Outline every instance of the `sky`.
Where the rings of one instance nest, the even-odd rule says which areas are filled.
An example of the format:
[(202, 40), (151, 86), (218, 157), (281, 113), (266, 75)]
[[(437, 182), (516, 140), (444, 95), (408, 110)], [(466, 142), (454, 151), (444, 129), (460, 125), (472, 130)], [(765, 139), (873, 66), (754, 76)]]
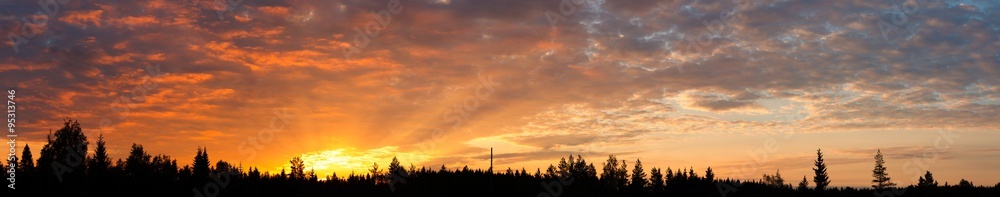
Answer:
[(190, 164), (199, 147), (206, 147), (212, 162), (222, 160), (277, 173), (298, 155), (319, 175), (365, 173), (376, 163), (384, 169), (394, 155), (406, 166), (489, 168), (492, 146), (494, 169), (543, 169), (570, 155), (580, 155), (599, 168), (612, 153), (632, 167), (638, 158), (646, 168), (693, 168), (701, 174), (710, 166), (720, 178), (757, 179), (780, 170), (787, 183), (797, 183), (801, 175), (810, 180), (817, 148), (823, 151), (833, 186), (870, 186), (876, 150), (885, 154), (889, 176), (899, 185), (915, 184), (918, 176), (929, 170), (941, 184), (967, 179), (980, 186), (1000, 182), (1000, 17), (997, 2), (980, 0), (832, 1), (776, 1), (754, 0), (715, 1), (489, 0), (342, 0), (320, 1), (286, 0), (194, 0), (64, 1), (0, 1), (0, 72), (3, 88), (16, 90), (18, 143), (28, 144), (37, 156), (49, 132), (60, 128), (66, 118), (79, 120), (92, 146), (102, 134), (112, 158), (125, 158), (133, 142), (144, 146), (149, 153), (171, 155), (181, 165)]

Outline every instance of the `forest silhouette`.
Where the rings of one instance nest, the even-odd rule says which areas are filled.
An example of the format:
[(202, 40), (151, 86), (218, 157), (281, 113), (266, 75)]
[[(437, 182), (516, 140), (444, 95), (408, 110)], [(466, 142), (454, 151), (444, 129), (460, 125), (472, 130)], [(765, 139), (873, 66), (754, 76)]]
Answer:
[[(114, 160), (108, 156), (102, 134), (98, 137), (92, 154), (88, 155), (90, 143), (77, 121), (67, 119), (62, 128), (50, 134), (37, 159), (31, 154), (30, 146), (25, 145), (21, 155), (1, 168), (6, 172), (16, 171), (14, 190), (6, 186), (4, 193), (16, 196), (200, 196), (210, 197), (221, 196), (539, 196), (717, 196), (728, 197), (753, 196), (1000, 196), (1000, 182), (992, 186), (977, 186), (963, 179), (959, 184), (939, 184), (929, 171), (919, 178), (917, 185), (897, 186), (886, 171), (881, 151), (876, 152), (872, 178), (872, 187), (859, 188), (845, 187), (829, 187), (830, 182), (836, 182), (836, 175), (828, 175), (822, 152), (818, 149), (811, 179), (805, 175), (795, 188), (776, 170), (775, 174), (765, 174), (758, 180), (718, 179), (710, 166), (703, 171), (688, 167), (675, 169), (653, 167), (646, 171), (641, 161), (627, 162), (612, 155), (602, 162), (600, 170), (580, 155), (570, 155), (543, 169), (538, 168), (533, 172), (526, 169), (470, 169), (466, 166), (455, 170), (443, 165), (438, 168), (404, 166), (394, 157), (385, 169), (375, 163), (367, 174), (332, 175), (319, 178), (299, 157), (291, 158), (289, 172), (282, 169), (279, 173), (262, 172), (256, 167), (245, 167), (220, 160), (211, 163), (208, 147), (199, 147), (191, 165), (178, 166), (177, 159), (161, 154), (153, 156), (146, 152), (140, 144), (133, 144), (127, 158)], [(16, 164), (14, 169), (10, 169), (11, 164)]]

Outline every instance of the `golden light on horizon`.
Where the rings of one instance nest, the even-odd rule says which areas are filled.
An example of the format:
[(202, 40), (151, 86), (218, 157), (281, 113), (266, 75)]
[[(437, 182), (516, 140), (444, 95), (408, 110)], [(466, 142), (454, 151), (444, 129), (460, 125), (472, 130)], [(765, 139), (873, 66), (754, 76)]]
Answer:
[[(396, 157), (402, 165), (408, 167), (411, 163), (417, 166), (431, 159), (431, 156), (419, 153), (410, 153), (398, 152), (398, 148), (394, 146), (387, 146), (382, 148), (360, 151), (355, 148), (341, 148), (300, 154), (307, 169), (315, 170), (318, 175), (324, 175), (331, 174), (335, 172), (341, 177), (346, 175), (351, 172), (360, 173), (367, 173), (373, 166), (376, 162), (383, 169), (388, 166), (392, 158)], [(273, 169), (279, 171), (283, 168), (287, 170), (291, 165), (286, 163), (284, 166)]]

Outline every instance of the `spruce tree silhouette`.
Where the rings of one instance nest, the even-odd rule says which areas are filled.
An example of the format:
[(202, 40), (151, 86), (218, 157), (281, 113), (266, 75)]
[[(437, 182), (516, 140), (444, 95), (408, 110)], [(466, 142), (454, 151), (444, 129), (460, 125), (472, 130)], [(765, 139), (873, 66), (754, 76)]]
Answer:
[(574, 161), (572, 160), (574, 159), (572, 155), (570, 155), (569, 158), (570, 162), (567, 162), (566, 158), (560, 158), (560, 160), (557, 166), (557, 176), (571, 176), (571, 174), (573, 174), (572, 166)]
[(557, 172), (556, 168), (554, 165), (550, 164), (545, 173), (544, 176), (545, 179), (555, 179), (559, 176)]
[(808, 190), (808, 184), (809, 184), (807, 180), (805, 175), (804, 175), (802, 180), (798, 185), (797, 190), (803, 192)]
[(175, 160), (167, 155), (160, 154), (152, 158), (149, 168), (153, 171), (154, 180), (161, 182), (168, 182), (178, 176), (178, 168)]
[(307, 176), (308, 181), (313, 182), (314, 182), (318, 181), (318, 177), (315, 172), (315, 170), (311, 168), (309, 172), (306, 176)]
[(878, 149), (875, 158), (874, 156), (876, 165), (873, 170), (873, 175), (874, 179), (872, 181), (873, 185), (871, 186), (877, 190), (882, 190), (887, 188), (894, 187), (896, 184), (892, 182), (890, 177), (889, 177), (885, 167), (884, 166), (885, 161), (881, 152)]
[[(16, 157), (13, 163), (17, 163), (16, 168), (17, 174), (17, 178), (19, 178), (21, 183), (30, 183), (28, 184), (21, 184), (22, 189), (29, 189), (29, 187), (34, 187), (34, 176), (38, 176), (35, 170), (34, 160), (29, 146), (26, 143), (25, 145), (20, 158)], [(20, 161), (16, 160), (20, 159)]]
[(675, 175), (671, 167), (668, 167), (665, 174), (665, 182), (669, 182), (669, 181), (674, 179)]
[(661, 192), (663, 191), (664, 183), (663, 175), (660, 170), (659, 168), (653, 167), (650, 171), (649, 187), (652, 192)]
[(715, 180), (715, 175), (711, 167), (708, 167), (706, 171), (705, 179), (710, 182), (714, 182)]
[(616, 185), (619, 190), (623, 191), (626, 189), (629, 182), (629, 176), (627, 168), (627, 163), (625, 159), (621, 160), (618, 166), (619, 168), (615, 170), (615, 179), (619, 181)]
[(99, 183), (102, 182), (106, 182), (109, 172), (111, 165), (111, 160), (107, 153), (106, 144), (104, 140), (103, 134), (101, 134), (98, 139), (94, 153), (92, 157), (88, 158), (87, 162), (88, 170), (88, 174), (92, 180)]
[(700, 178), (696, 173), (694, 170), (694, 169), (693, 165), (692, 167), (689, 167), (689, 179), (693, 181), (696, 181), (700, 179)]
[(400, 183), (405, 183), (405, 178), (408, 177), (408, 173), (406, 169), (400, 164), (397, 158), (394, 155), (389, 165), (387, 174), (385, 175), (389, 182), (390, 189), (394, 191), (396, 190)]
[(815, 190), (817, 191), (821, 191), (825, 190), (830, 183), (829, 177), (827, 173), (827, 168), (823, 158), (823, 154), (821, 149), (817, 149), (817, 158), (814, 162), (815, 167), (813, 170), (815, 174), (813, 180), (816, 185)]
[(207, 151), (207, 147), (204, 148), (198, 147), (198, 151), (193, 161), (192, 173), (192, 184), (196, 186), (199, 185), (204, 184), (209, 180), (210, 166), (210, 162)]
[(33, 157), (30, 148), (27, 143), (25, 146), (22, 152), (19, 163), (17, 166), (18, 170), (17, 168), (18, 173), (22, 173), (24, 175), (28, 175), (26, 176), (22, 176), (22, 178), (31, 176), (34, 172), (34, 168), (35, 168)]
[(633, 169), (631, 178), (629, 186), (630, 191), (631, 191), (635, 194), (639, 194), (645, 192), (645, 187), (647, 184), (646, 174), (645, 173), (641, 161), (637, 159)]
[(919, 178), (917, 186), (920, 187), (936, 187), (938, 186), (938, 182), (934, 180), (932, 173), (931, 173), (928, 171), (926, 171), (925, 175)]
[(601, 175), (600, 180), (606, 191), (615, 192), (621, 191), (625, 190), (628, 182), (627, 175), (627, 166), (624, 160), (618, 161), (614, 155), (610, 155), (604, 166), (603, 171)]

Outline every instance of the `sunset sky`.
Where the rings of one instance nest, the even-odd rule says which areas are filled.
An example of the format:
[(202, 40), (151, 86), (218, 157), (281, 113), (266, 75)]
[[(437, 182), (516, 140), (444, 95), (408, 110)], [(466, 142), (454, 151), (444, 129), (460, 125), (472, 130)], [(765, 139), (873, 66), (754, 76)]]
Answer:
[(211, 161), (223, 160), (274, 172), (286, 168), (291, 157), (301, 156), (319, 175), (365, 173), (375, 161), (384, 169), (394, 155), (406, 166), (489, 168), (490, 147), (494, 148), (494, 169), (543, 169), (569, 155), (581, 155), (600, 169), (610, 153), (628, 161), (629, 170), (639, 158), (645, 167), (695, 168), (701, 176), (710, 165), (719, 177), (755, 179), (779, 169), (787, 184), (797, 182), (806, 174), (811, 181), (816, 149), (823, 148), (833, 186), (870, 186), (876, 148), (885, 154), (889, 176), (900, 185), (914, 184), (924, 171), (931, 171), (939, 182), (957, 184), (962, 177), (980, 186), (1000, 183), (1000, 8), (996, 1), (977, 0), (839, 1), (736, 1), (484, 0), (248, 0), (238, 1), (192, 0), (72, 1), (43, 8), (35, 1), (0, 1), (0, 76), (4, 90), (16, 89), (18, 142), (30, 144), (36, 159), (48, 133), (61, 128), (64, 118), (79, 120), (93, 148), (99, 134), (104, 134), (112, 159), (125, 158), (132, 143), (142, 144), (149, 153), (171, 155), (181, 165), (191, 164), (198, 147), (207, 147)]

